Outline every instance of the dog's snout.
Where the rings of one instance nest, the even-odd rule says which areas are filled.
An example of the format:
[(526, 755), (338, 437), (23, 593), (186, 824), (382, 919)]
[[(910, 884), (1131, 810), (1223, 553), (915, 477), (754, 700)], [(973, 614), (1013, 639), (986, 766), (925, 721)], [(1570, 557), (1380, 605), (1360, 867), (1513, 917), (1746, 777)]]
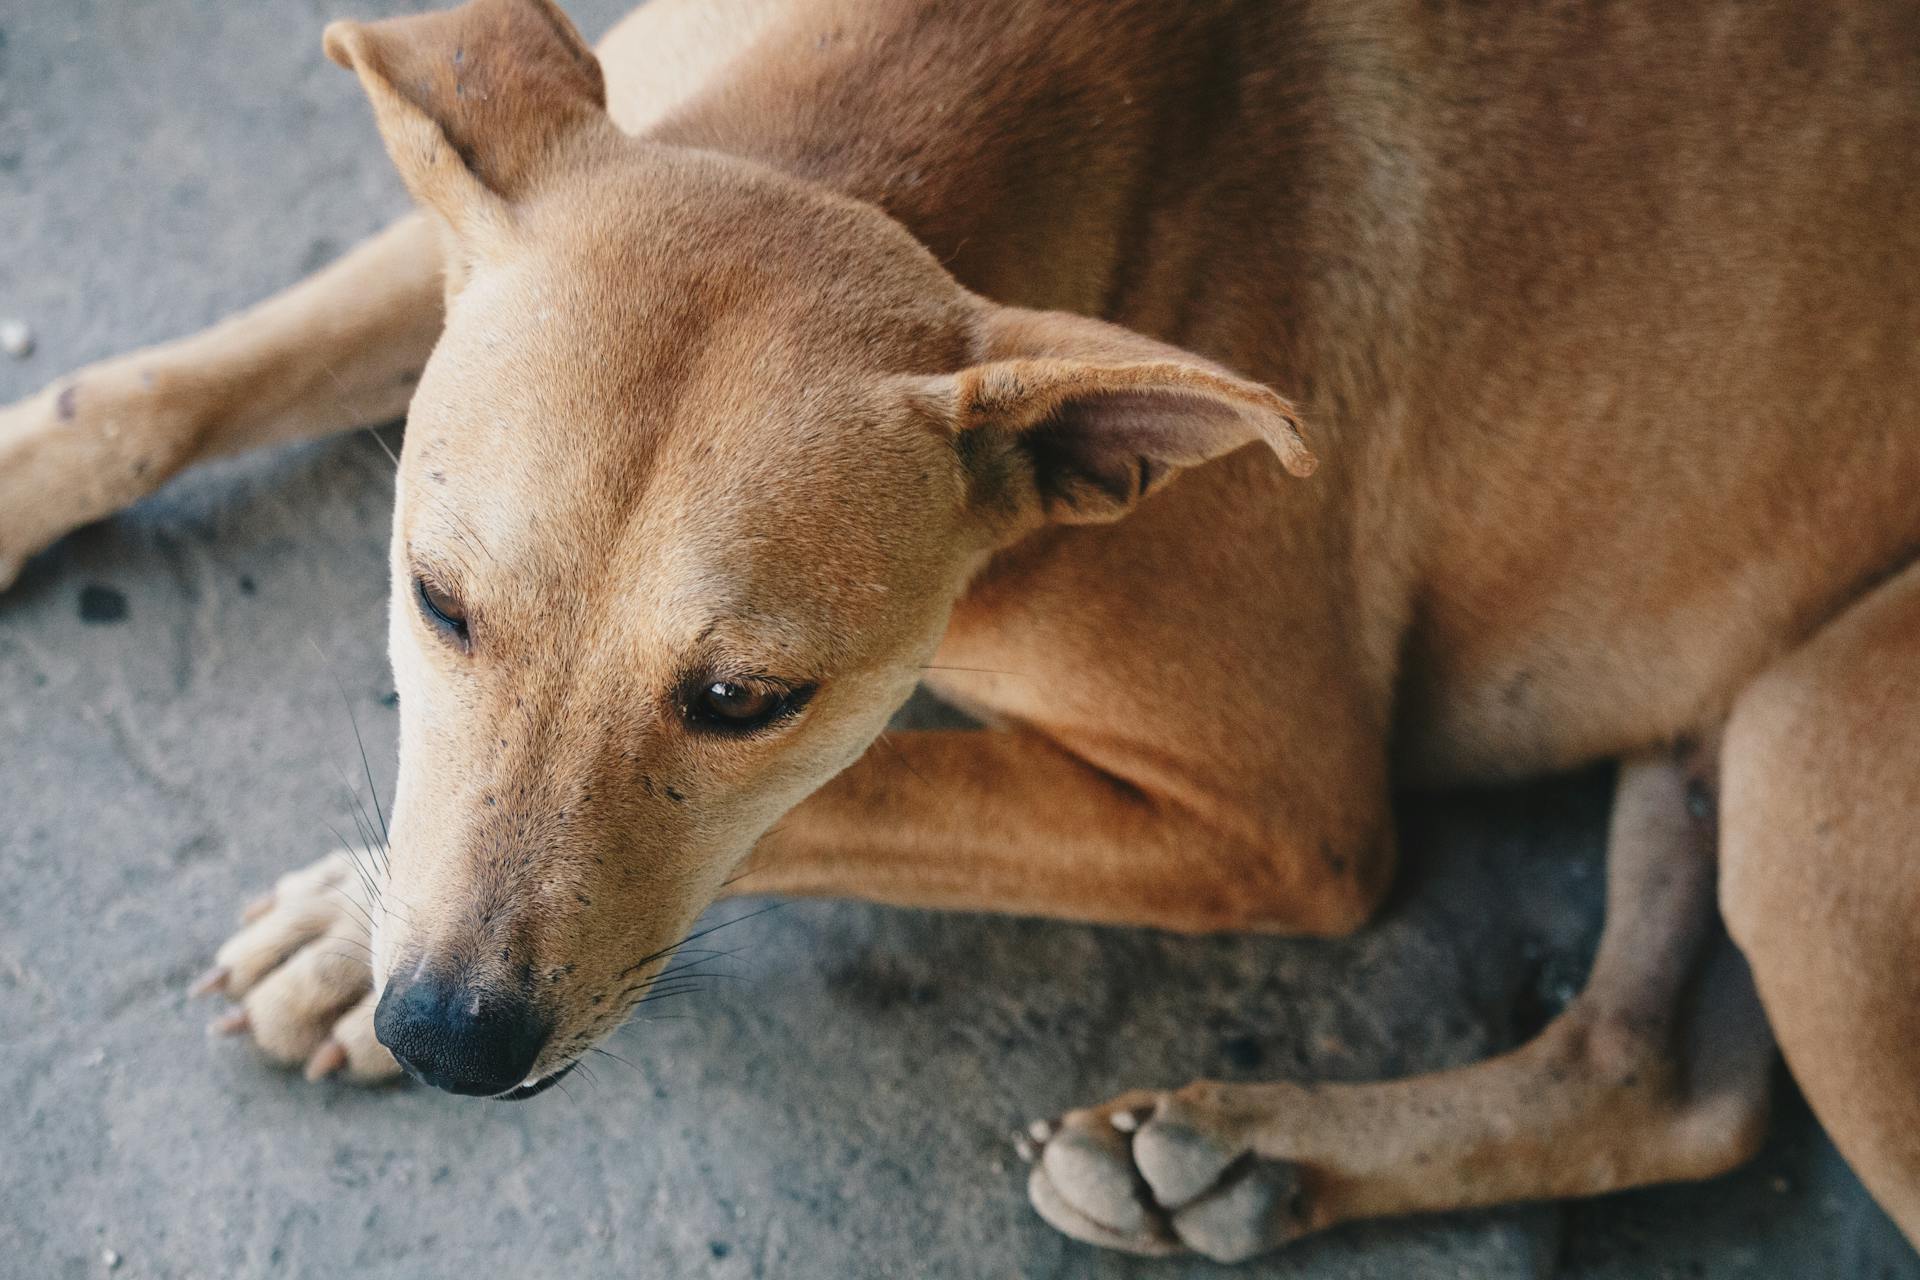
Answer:
[(388, 984), (378, 1004), (374, 1021), (375, 1035), (409, 1074), (432, 1087), (463, 1095), (490, 1096), (506, 1092), (524, 1083), (550, 1034), (550, 1029), (526, 996), (473, 985), (424, 972)]

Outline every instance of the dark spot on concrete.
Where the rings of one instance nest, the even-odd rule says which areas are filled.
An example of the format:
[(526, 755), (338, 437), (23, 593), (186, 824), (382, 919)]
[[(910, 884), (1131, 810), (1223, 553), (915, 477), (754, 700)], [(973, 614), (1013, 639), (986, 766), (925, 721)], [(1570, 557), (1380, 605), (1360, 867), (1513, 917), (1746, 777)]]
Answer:
[(120, 623), (127, 619), (129, 610), (126, 596), (119, 590), (99, 584), (88, 584), (81, 589), (78, 601), (78, 616), (85, 623), (99, 625)]
[(1221, 1045), (1221, 1055), (1230, 1067), (1243, 1071), (1251, 1071), (1260, 1068), (1265, 1060), (1265, 1051), (1254, 1037), (1247, 1035), (1237, 1035), (1226, 1039)]
[(332, 239), (325, 237), (317, 237), (311, 241), (302, 259), (300, 269), (303, 274), (309, 274), (317, 271), (337, 258), (340, 252), (340, 246)]
[(242, 595), (251, 597), (257, 593), (257, 584), (251, 576), (242, 574), (238, 579), (237, 586)]
[(709, 1250), (712, 1257), (717, 1260), (727, 1258), (731, 1251), (731, 1247), (727, 1242), (716, 1240), (709, 1243)]
[(1521, 944), (1522, 972), (1514, 993), (1510, 1016), (1513, 1033), (1521, 1040), (1530, 1039), (1567, 1008), (1578, 994), (1585, 975), (1585, 966), (1573, 956), (1548, 946), (1540, 938), (1532, 938)]
[(902, 1007), (922, 1007), (938, 1000), (941, 993), (937, 984), (906, 969), (897, 958), (886, 956), (877, 960), (861, 959), (838, 969), (829, 975), (835, 992), (844, 996), (860, 1007), (875, 1013), (887, 1013)]
[(670, 801), (677, 803), (683, 803), (686, 797), (674, 788), (670, 786), (665, 788), (665, 794)]
[(77, 384), (67, 386), (61, 391), (56, 401), (56, 410), (58, 417), (61, 421), (70, 421), (74, 418), (76, 410), (76, 402)]
[(171, 853), (171, 860), (174, 866), (183, 867), (207, 860), (217, 854), (221, 848), (221, 841), (213, 835), (203, 833), (186, 842)]
[(400, 697), (397, 690), (392, 690), (380, 696), (379, 701), (382, 705), (390, 709), (398, 708)]
[(1686, 804), (1689, 815), (1695, 821), (1703, 824), (1712, 821), (1715, 816), (1715, 804), (1712, 789), (1704, 780), (1697, 778), (1690, 778), (1686, 786)]
[(0, 152), (0, 173), (12, 174), (18, 172), (22, 163), (22, 153), (15, 151)]

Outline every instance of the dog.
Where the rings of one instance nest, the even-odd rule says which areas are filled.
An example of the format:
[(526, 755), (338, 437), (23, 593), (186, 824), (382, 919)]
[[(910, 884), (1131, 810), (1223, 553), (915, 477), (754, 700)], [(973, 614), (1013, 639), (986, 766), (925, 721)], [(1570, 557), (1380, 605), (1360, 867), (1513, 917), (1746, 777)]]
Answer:
[[(457, 1093), (523, 1099), (548, 1088), (662, 982), (700, 912), (727, 893), (825, 895), (1184, 930), (1338, 935), (1364, 926), (1395, 878), (1394, 789), (1501, 781), (1617, 759), (1604, 937), (1585, 991), (1533, 1041), (1490, 1062), (1408, 1081), (1326, 1087), (1208, 1083), (1129, 1094), (1032, 1126), (1030, 1198), (1056, 1228), (1110, 1249), (1240, 1260), (1348, 1220), (1607, 1191), (1730, 1170), (1761, 1141), (1777, 1051), (1855, 1171), (1912, 1241), (1920, 1231), (1920, 263), (1920, 12), (1891, 0), (1408, 6), (1369, 0), (1006, 0), (652, 0), (591, 50), (550, 0), (474, 0), (447, 13), (328, 28), (324, 51), (358, 76), (418, 212), (295, 288), (201, 335), (85, 368), (0, 413), (0, 582), (67, 529), (125, 506), (198, 459), (407, 416), (392, 537), (390, 640), (402, 725), (390, 852), (369, 868), (340, 853), (280, 880), (197, 987), (240, 1002), (223, 1024), (312, 1076), (418, 1079)], [(923, 683), (986, 728), (876, 736)], [(369, 962), (346, 962), (321, 936), (364, 939)]]

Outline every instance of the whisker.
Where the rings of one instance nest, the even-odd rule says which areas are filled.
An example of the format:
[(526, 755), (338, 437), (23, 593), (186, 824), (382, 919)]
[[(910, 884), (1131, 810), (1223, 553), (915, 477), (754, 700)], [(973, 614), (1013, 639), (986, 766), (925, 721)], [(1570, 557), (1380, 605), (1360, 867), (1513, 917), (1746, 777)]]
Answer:
[(372, 904), (379, 905), (381, 900), (381, 892), (373, 882), (367, 869), (362, 863), (359, 855), (349, 840), (331, 823), (324, 820), (322, 824), (332, 833), (339, 842), (339, 850), (348, 857), (350, 866), (368, 893)]
[(776, 902), (765, 907), (745, 913), (734, 918), (689, 934), (677, 943), (664, 947), (634, 963), (616, 977), (616, 981), (673, 952), (688, 943), (709, 936), (713, 933), (779, 909), (787, 904), (783, 902)]
[(374, 426), (367, 426), (362, 429), (369, 435), (390, 460), (397, 472), (400, 465), (400, 461), (397, 455), (380, 435)]
[(629, 1068), (644, 1079), (646, 1075), (638, 1066), (622, 1056), (600, 1047), (592, 1046), (588, 1051), (611, 1059)]
[(349, 908), (355, 913), (355, 917), (366, 927), (370, 936), (374, 929), (372, 921), (366, 910), (345, 891), (341, 886), (329, 884), (323, 887), (336, 893)]
[(752, 985), (755, 980), (747, 975), (719, 971), (689, 972), (685, 970), (678, 970), (673, 973), (660, 975), (648, 981), (641, 989), (652, 990), (665, 983), (674, 982), (690, 982), (696, 980), (734, 981)]
[(369, 789), (369, 798), (378, 821), (378, 828), (383, 846), (390, 843), (390, 832), (378, 796), (378, 789), (371, 771), (370, 762), (358, 724), (352, 702), (338, 673), (314, 640), (309, 636), (309, 643), (327, 667), (346, 709), (360, 759), (363, 766), (363, 773)]
[(879, 735), (877, 740), (893, 753), (907, 771), (924, 785), (931, 786), (926, 777), (922, 775), (902, 749), (894, 743), (889, 735), (883, 732)]

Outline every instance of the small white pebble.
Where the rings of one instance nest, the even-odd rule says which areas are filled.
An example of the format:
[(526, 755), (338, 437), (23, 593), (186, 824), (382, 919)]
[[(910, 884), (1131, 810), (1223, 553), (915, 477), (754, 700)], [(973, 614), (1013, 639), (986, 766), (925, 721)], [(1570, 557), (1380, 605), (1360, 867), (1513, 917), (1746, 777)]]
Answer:
[(101, 1260), (104, 1266), (109, 1270), (117, 1269), (120, 1265), (122, 1260), (121, 1255), (116, 1251), (110, 1248), (102, 1251)]
[(13, 359), (24, 359), (32, 354), (35, 346), (35, 338), (30, 326), (22, 320), (9, 318), (0, 321), (0, 349)]
[(1053, 1127), (1050, 1122), (1043, 1120), (1035, 1120), (1029, 1124), (1027, 1131), (1033, 1141), (1037, 1143), (1044, 1144), (1050, 1140), (1053, 1135)]

